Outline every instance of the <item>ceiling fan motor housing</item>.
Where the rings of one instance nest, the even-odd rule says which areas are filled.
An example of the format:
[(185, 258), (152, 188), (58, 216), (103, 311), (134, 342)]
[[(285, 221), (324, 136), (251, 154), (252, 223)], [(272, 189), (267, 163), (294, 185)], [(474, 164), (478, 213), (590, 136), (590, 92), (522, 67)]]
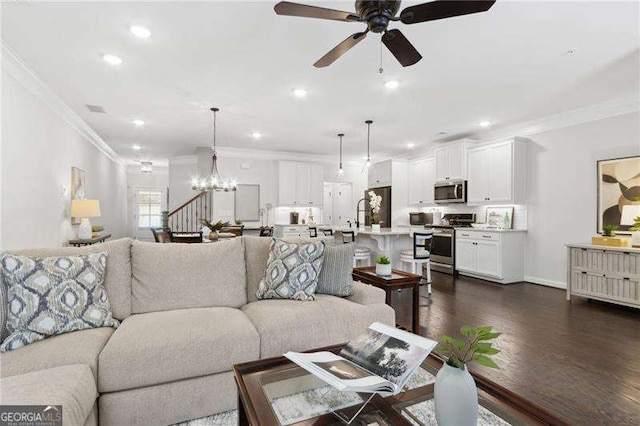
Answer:
[(400, 8), (401, 2), (400, 0), (384, 0), (380, 1), (372, 0), (359, 0), (355, 2), (355, 7), (358, 14), (361, 18), (367, 22), (368, 28), (372, 33), (383, 33), (387, 28), (390, 19), (394, 17)]

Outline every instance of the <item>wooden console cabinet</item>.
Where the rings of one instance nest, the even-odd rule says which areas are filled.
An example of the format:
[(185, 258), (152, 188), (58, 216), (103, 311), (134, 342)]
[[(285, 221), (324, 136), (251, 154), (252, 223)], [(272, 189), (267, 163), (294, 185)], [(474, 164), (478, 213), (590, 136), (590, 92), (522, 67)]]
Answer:
[(567, 301), (573, 295), (610, 302), (633, 307), (640, 308), (640, 250), (627, 247), (607, 247), (584, 244), (573, 244), (568, 246)]

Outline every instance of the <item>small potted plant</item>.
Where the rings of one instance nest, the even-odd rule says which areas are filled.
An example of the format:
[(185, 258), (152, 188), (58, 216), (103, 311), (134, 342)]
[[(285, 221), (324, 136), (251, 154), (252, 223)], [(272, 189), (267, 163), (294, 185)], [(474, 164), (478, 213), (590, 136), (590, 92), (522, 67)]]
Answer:
[(477, 425), (478, 406), (477, 389), (473, 378), (468, 371), (466, 364), (472, 361), (491, 368), (498, 368), (497, 364), (490, 358), (501, 351), (493, 347), (492, 340), (498, 337), (503, 333), (493, 332), (491, 326), (474, 327), (466, 325), (459, 329), (464, 339), (456, 339), (443, 334), (440, 339), (441, 347), (436, 351), (447, 360), (436, 376), (434, 387), (434, 399), (436, 419), (439, 426), (458, 425)]
[(628, 229), (631, 233), (631, 241), (632, 247), (636, 248), (640, 248), (640, 216), (634, 218), (634, 225)]
[(615, 236), (615, 232), (618, 228), (618, 226), (614, 225), (607, 224), (603, 225), (603, 235), (606, 237), (613, 237)]
[(373, 231), (380, 231), (380, 219), (379, 215), (382, 202), (382, 196), (378, 195), (373, 191), (369, 191), (368, 196), (369, 194), (369, 204), (371, 211), (371, 225)]
[(209, 240), (215, 241), (219, 238), (218, 232), (223, 228), (229, 226), (229, 222), (224, 222), (220, 220), (218, 222), (214, 223), (205, 219), (200, 219), (201, 224), (206, 227), (210, 230), (208, 237)]
[(93, 238), (97, 238), (104, 229), (105, 228), (101, 225), (93, 225), (92, 228), (92, 236)]
[(392, 272), (391, 263), (388, 257), (386, 256), (382, 256), (376, 260), (376, 274), (380, 276), (391, 276)]

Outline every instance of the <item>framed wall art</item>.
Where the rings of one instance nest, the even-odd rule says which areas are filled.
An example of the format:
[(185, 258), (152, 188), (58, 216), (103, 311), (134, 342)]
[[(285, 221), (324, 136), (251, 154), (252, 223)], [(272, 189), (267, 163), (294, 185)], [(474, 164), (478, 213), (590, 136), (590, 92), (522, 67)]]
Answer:
[(487, 207), (486, 212), (486, 223), (488, 227), (495, 228), (500, 228), (511, 229), (513, 225), (513, 221), (514, 207)]
[(603, 160), (597, 161), (597, 232), (603, 232), (603, 225), (613, 225), (618, 227), (616, 232), (628, 233), (631, 225), (621, 223), (623, 207), (637, 204), (637, 199), (640, 195), (640, 156)]
[[(72, 167), (71, 170), (71, 191), (70, 189), (71, 200), (80, 199), (85, 199), (85, 183), (86, 185), (85, 176), (85, 171), (76, 167)], [(76, 225), (80, 223), (80, 219), (72, 217), (71, 220), (72, 225)]]

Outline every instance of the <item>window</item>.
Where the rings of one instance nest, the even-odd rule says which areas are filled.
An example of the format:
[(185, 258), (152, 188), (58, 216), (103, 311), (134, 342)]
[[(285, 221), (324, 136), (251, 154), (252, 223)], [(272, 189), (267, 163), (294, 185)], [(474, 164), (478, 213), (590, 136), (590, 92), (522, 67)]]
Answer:
[(137, 203), (138, 213), (138, 217), (137, 219), (139, 228), (154, 228), (162, 226), (162, 191), (148, 191), (144, 190), (138, 192)]

